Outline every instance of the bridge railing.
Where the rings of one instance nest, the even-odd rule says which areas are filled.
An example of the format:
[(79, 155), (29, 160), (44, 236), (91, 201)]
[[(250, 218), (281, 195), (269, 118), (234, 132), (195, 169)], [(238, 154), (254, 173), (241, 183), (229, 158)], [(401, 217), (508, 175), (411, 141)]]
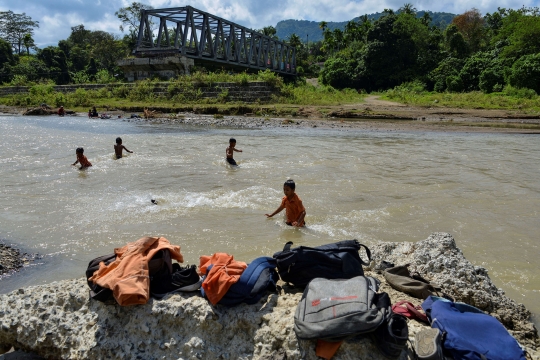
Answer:
[(135, 55), (142, 55), (166, 53), (177, 53), (190, 58), (206, 60), (218, 64), (223, 64), (263, 70), (268, 69), (283, 74), (296, 75), (296, 51), (295, 47), (255, 31), (190, 6), (173, 8), (142, 10)]

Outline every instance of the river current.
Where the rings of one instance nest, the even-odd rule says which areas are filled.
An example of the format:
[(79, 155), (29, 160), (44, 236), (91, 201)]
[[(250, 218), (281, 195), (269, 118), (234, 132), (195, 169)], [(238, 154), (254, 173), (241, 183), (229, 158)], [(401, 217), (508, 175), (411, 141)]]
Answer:
[[(438, 231), (450, 232), (469, 261), (486, 268), (497, 286), (533, 312), (537, 324), (540, 311), (540, 220), (540, 141), (537, 135), (424, 132), (381, 132), (360, 130), (284, 129), (242, 130), (128, 122), (116, 120), (89, 120), (83, 117), (34, 117), (0, 116), (0, 238), (26, 251), (42, 254), (44, 258), (18, 274), (0, 280), (0, 294), (20, 287), (83, 276), (89, 260), (146, 235), (162, 236), (179, 245), (187, 263), (198, 264), (198, 256), (221, 252), (233, 254), (236, 259), (246, 261), (281, 250), (285, 242), (293, 241), (295, 245), (315, 246), (334, 241), (354, 238), (368, 245), (376, 241), (419, 241)], [(289, 178), (296, 180), (297, 191), (307, 210), (306, 228), (298, 229), (284, 225), (282, 213), (268, 220), (264, 214), (274, 211), (281, 203), (283, 182)], [(225, 152), (230, 137), (235, 137), (241, 153), (234, 153), (240, 167), (234, 169), (224, 162)], [(83, 147), (93, 167), (81, 172), (73, 165), (76, 147)], [(134, 152), (116, 161), (113, 145), (117, 136), (121, 136), (126, 147)]]

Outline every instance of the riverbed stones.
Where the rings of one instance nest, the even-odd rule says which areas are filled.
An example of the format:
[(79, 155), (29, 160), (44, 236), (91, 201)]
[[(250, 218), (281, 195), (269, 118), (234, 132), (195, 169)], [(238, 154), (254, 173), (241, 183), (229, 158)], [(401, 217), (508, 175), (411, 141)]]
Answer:
[[(160, 300), (151, 299), (146, 305), (123, 307), (90, 301), (85, 278), (80, 278), (22, 289), (0, 296), (0, 348), (15, 348), (35, 353), (46, 358), (65, 359), (105, 358), (126, 359), (316, 359), (314, 341), (298, 340), (293, 329), (295, 309), (302, 295), (301, 291), (282, 283), (277, 293), (269, 294), (254, 305), (242, 305), (232, 308), (211, 305), (197, 293), (171, 294)], [(449, 234), (437, 233), (418, 243), (379, 243), (371, 246), (376, 261), (382, 259), (391, 260), (398, 264), (411, 262), (411, 266), (432, 280), (440, 282), (444, 290), (457, 296), (460, 288), (467, 289), (461, 299), (488, 303), (486, 308), (497, 314), (502, 307), (488, 304), (499, 302), (511, 312), (512, 334), (517, 335), (534, 359), (539, 359), (537, 329), (527, 320), (528, 312), (524, 307), (507, 298), (493, 286), (485, 270), (476, 268), (466, 260)], [(385, 359), (370, 339), (363, 337), (344, 342), (336, 354), (335, 359)], [(389, 293), (392, 301), (407, 300), (419, 305), (422, 301), (412, 298), (391, 288), (377, 272), (366, 271), (367, 275), (378, 277), (382, 281), (381, 290)], [(409, 338), (426, 326), (414, 321), (409, 321)], [(410, 350), (402, 353), (399, 359), (414, 359)], [(455, 276), (452, 282), (446, 281), (450, 276)]]
[(0, 276), (7, 273), (18, 270), (24, 266), (28, 261), (26, 255), (28, 254), (23, 254), (17, 249), (5, 244), (0, 243)]

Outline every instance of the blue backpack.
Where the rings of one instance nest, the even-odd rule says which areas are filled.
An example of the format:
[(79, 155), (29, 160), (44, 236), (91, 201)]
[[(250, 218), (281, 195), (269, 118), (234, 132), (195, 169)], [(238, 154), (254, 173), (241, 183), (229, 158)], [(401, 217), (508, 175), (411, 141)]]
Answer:
[[(267, 291), (275, 291), (277, 281), (279, 278), (276, 269), (276, 260), (269, 257), (258, 257), (249, 264), (240, 277), (237, 283), (233, 284), (222, 299), (217, 303), (226, 306), (234, 306), (242, 303), (251, 304), (257, 303)], [(201, 294), (205, 296), (204, 290), (201, 286)], [(210, 272), (212, 266), (208, 266), (207, 272)]]
[(430, 296), (422, 303), (422, 307), (430, 319), (432, 327), (440, 330), (444, 337), (443, 347), (450, 352), (455, 360), (465, 359), (470, 360), (506, 360), (510, 359), (525, 360), (525, 353), (518, 343), (498, 320), (474, 307), (463, 303), (456, 303), (437, 297)]

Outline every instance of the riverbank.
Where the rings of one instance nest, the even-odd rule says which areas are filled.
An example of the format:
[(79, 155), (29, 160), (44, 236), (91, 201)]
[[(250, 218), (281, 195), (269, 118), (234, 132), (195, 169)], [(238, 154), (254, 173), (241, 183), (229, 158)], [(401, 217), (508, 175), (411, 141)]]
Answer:
[[(227, 359), (316, 359), (314, 341), (304, 341), (297, 339), (293, 330), (295, 309), (303, 292), (282, 283), (277, 293), (270, 294), (254, 305), (243, 305), (232, 308), (211, 305), (197, 293), (168, 295), (162, 300), (150, 300), (146, 305), (122, 307), (89, 300), (86, 280), (81, 278), (16, 290), (0, 297), (0, 349), (6, 350), (12, 347), (37, 354), (46, 358), (80, 359), (87, 358), (174, 358)], [(393, 302), (404, 299), (420, 305), (421, 300), (412, 298), (389, 287), (375, 270), (381, 260), (393, 261), (397, 265), (410, 263), (410, 269), (435, 282), (456, 299), (478, 307), (496, 317), (522, 345), (533, 359), (540, 359), (538, 331), (529, 320), (530, 313), (524, 306), (509, 298), (493, 284), (484, 268), (472, 265), (463, 255), (450, 234), (434, 233), (426, 239), (415, 243), (406, 242), (396, 243), (381, 242), (370, 247), (374, 258), (365, 274), (382, 280), (381, 290), (388, 293)], [(385, 359), (368, 337), (344, 342), (333, 359), (355, 359), (360, 358)], [(415, 321), (408, 321), (410, 339), (425, 326)], [(398, 359), (414, 359), (410, 346)]]
[[(112, 116), (112, 120), (117, 120), (120, 115), (123, 121), (165, 123), (176, 123), (203, 126), (246, 128), (264, 128), (269, 127), (341, 129), (345, 130), (352, 129), (380, 131), (425, 131), (503, 133), (540, 133), (540, 115), (517, 110), (469, 109), (435, 106), (431, 107), (411, 106), (390, 101), (381, 100), (379, 96), (367, 96), (362, 103), (330, 106), (306, 106), (286, 104), (244, 105), (228, 104), (171, 106), (148, 106), (149, 110), (154, 112), (153, 117), (145, 120), (143, 111), (147, 106), (125, 105), (97, 109)], [(22, 114), (27, 108), (0, 106), (0, 114)], [(131, 118), (132, 113), (140, 115), (141, 119)], [(78, 116), (88, 117), (86, 112), (78, 112)]]

